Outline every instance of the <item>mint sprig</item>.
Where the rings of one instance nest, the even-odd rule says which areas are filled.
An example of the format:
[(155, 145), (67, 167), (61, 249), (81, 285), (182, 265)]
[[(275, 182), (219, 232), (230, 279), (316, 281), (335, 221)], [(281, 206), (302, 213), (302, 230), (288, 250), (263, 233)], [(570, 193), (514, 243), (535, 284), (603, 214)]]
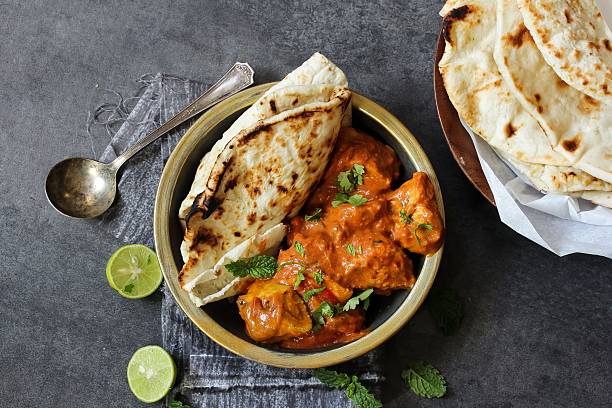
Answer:
[(462, 299), (454, 289), (438, 289), (431, 292), (426, 302), (427, 307), (438, 327), (442, 332), (446, 336), (454, 334), (460, 326), (463, 319), (464, 311)]
[(447, 388), (445, 379), (436, 368), (424, 362), (414, 362), (409, 365), (408, 369), (404, 370), (401, 375), (406, 384), (416, 395), (427, 398), (440, 398), (445, 395)]
[(274, 276), (277, 268), (277, 261), (274, 257), (266, 255), (261, 255), (248, 258), (242, 259), (229, 263), (225, 265), (226, 269), (237, 277), (242, 277), (251, 276), (257, 279), (268, 279)]
[(324, 384), (332, 388), (339, 389), (344, 389), (348, 398), (350, 398), (358, 408), (381, 408), (382, 404), (368, 389), (361, 384), (357, 376), (354, 375), (350, 376), (344, 373), (339, 373), (335, 371), (322, 368), (314, 370), (314, 376)]

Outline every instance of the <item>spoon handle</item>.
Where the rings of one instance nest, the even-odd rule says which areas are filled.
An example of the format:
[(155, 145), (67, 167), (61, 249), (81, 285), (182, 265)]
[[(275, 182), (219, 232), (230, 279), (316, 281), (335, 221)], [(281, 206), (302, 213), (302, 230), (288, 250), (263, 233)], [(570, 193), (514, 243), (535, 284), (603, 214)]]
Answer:
[(187, 120), (234, 94), (247, 87), (253, 84), (253, 78), (254, 72), (248, 63), (243, 63), (237, 62), (233, 66), (223, 77), (189, 105), (159, 127), (145, 137), (129, 148), (114, 160), (111, 165), (117, 170), (130, 158), (142, 149), (166, 133)]

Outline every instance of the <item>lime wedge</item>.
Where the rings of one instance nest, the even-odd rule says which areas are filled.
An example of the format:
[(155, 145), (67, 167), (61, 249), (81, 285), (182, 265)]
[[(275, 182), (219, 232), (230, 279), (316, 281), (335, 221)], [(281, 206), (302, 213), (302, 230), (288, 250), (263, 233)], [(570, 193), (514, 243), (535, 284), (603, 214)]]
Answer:
[(133, 244), (121, 247), (113, 253), (106, 266), (106, 274), (109, 285), (120, 293), (124, 297), (133, 299), (146, 297), (154, 292), (158, 288), (162, 281), (162, 276), (160, 268), (155, 252), (146, 246), (138, 244)]
[(176, 376), (176, 368), (172, 357), (162, 348), (158, 346), (153, 345), (140, 348), (133, 355), (128, 364), (127, 371), (127, 377), (129, 386), (134, 395), (141, 401), (148, 403), (152, 403), (158, 401), (168, 394), (174, 384)]

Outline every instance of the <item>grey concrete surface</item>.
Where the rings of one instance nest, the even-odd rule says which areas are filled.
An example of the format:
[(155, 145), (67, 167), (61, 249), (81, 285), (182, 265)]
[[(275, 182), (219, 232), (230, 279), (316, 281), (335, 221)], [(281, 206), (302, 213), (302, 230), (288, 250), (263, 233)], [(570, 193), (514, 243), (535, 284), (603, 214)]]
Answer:
[[(165, 72), (210, 82), (237, 60), (250, 62), (256, 70), (258, 83), (277, 79), (319, 49), (346, 71), (354, 88), (386, 106), (416, 134), (436, 169), (445, 194), (448, 226), (446, 251), (437, 286), (456, 288), (466, 300), (465, 322), (456, 336), (444, 337), (436, 331), (428, 314), (423, 310), (385, 346), (388, 377), (382, 398), (387, 407), (611, 407), (612, 353), (612, 261), (582, 254), (559, 258), (516, 234), (499, 221), (495, 210), (471, 187), (451, 157), (437, 121), (432, 88), (433, 49), (440, 22), (437, 13), (442, 0), (330, 2), (239, 1), (32, 1), (0, 1), (0, 265), (0, 407), (139, 407), (126, 385), (125, 366), (135, 348), (160, 341), (160, 297), (137, 301), (123, 300), (108, 287), (104, 274), (105, 261), (120, 242), (99, 233), (93, 223), (67, 219), (55, 213), (46, 202), (42, 183), (49, 167), (66, 156), (90, 156), (92, 147), (85, 133), (86, 112), (99, 100), (100, 87), (129, 91), (141, 73)], [(448, 378), (449, 392), (443, 400), (426, 400), (417, 397), (403, 387), (398, 376), (406, 361), (413, 359), (427, 360), (440, 369)], [(94, 139), (93, 148), (99, 153), (108, 140), (103, 137)], [(261, 401), (253, 401), (252, 407), (266, 406)]]

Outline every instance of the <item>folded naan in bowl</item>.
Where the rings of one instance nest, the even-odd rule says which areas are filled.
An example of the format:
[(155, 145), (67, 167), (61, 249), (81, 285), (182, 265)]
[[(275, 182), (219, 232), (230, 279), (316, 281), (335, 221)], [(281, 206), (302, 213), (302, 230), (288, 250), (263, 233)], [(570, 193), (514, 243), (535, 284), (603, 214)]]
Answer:
[[(316, 54), (309, 61), (267, 92), (233, 124), (199, 166), (192, 190), (186, 200), (191, 204), (184, 206), (189, 209), (185, 218), (186, 228), (181, 250), (185, 263), (179, 275), (179, 282), (182, 288), (189, 291), (192, 299), (198, 305), (233, 295), (240, 282), (228, 271), (218, 265), (219, 260), (246, 241), (254, 240), (262, 253), (273, 250), (284, 239), (284, 230), (279, 227), (284, 219), (297, 214), (324, 171), (341, 127), (350, 107), (351, 93), (346, 86), (346, 79), (339, 69), (320, 54)], [(250, 256), (254, 255), (252, 249), (244, 249)], [(329, 80), (337, 83), (318, 83)]]

